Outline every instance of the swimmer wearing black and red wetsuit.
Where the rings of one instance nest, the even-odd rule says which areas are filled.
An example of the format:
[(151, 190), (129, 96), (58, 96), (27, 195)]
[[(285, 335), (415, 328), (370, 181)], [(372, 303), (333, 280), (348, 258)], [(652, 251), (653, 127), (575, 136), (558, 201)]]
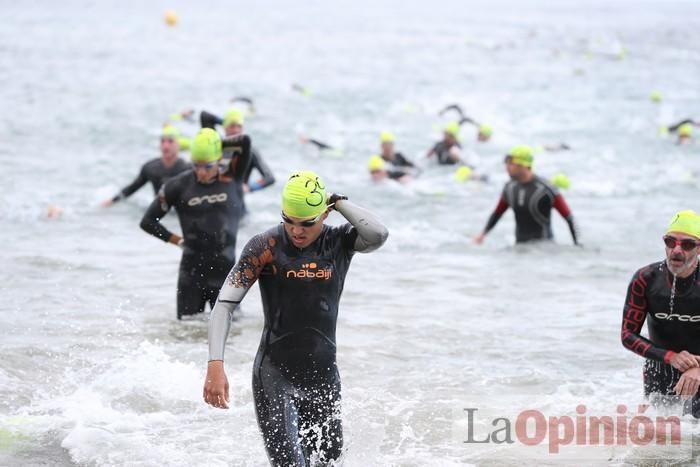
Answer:
[[(684, 392), (693, 399), (685, 409), (700, 419), (700, 401), (698, 393), (700, 382), (700, 287), (697, 256), (700, 249), (700, 243), (691, 230), (681, 224), (689, 225), (688, 220), (696, 222), (695, 234), (700, 236), (700, 218), (682, 212), (678, 222), (672, 223), (665, 237), (667, 260), (646, 265), (635, 273), (628, 287), (623, 312), (621, 331), (621, 340), (624, 347), (645, 358), (644, 369), (644, 392), (646, 396), (654, 395), (667, 396), (679, 395)], [(645, 337), (640, 334), (646, 321), (649, 337)], [(679, 385), (682, 376), (685, 381)]]
[(483, 232), (474, 238), (477, 243), (482, 243), (486, 235), (497, 223), (503, 214), (511, 207), (514, 211), (516, 223), (516, 242), (520, 243), (539, 240), (549, 240), (554, 238), (551, 226), (551, 212), (552, 208), (556, 209), (568, 224), (574, 244), (578, 244), (577, 234), (572, 213), (565, 200), (557, 188), (533, 173), (531, 169), (533, 159), (531, 147), (522, 145), (514, 147), (506, 158), (506, 168), (512, 180), (505, 185), (500, 199), (495, 209), (489, 218)]

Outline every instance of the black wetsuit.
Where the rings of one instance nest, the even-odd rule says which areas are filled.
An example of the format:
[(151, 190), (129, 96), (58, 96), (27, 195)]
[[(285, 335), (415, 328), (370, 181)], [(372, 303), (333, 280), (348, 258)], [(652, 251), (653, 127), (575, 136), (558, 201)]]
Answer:
[[(275, 180), (273, 173), (256, 148), (251, 147), (251, 159), (248, 168), (243, 175), (243, 183), (248, 185), (251, 192), (260, 190), (274, 184)], [(202, 128), (208, 128), (215, 129), (215, 126), (224, 124), (222, 118), (206, 111), (201, 111), (200, 116), (200, 124)], [(260, 174), (261, 178), (251, 183), (249, 180), (253, 169), (257, 170)], [(242, 204), (241, 207), (243, 213), (245, 214), (246, 210), (242, 188), (241, 193)], [(224, 160), (230, 157), (230, 153), (225, 150), (223, 156)]]
[(506, 184), (496, 207), (489, 219), (484, 231), (488, 233), (496, 224), (509, 207), (513, 209), (516, 221), (516, 243), (531, 241), (553, 239), (551, 224), (551, 212), (552, 208), (556, 209), (566, 221), (569, 227), (574, 243), (577, 244), (577, 236), (572, 214), (564, 198), (554, 186), (535, 175), (529, 183), (522, 183), (512, 180)]
[[(672, 300), (672, 292), (673, 276), (668, 270), (664, 260), (644, 267), (635, 273), (629, 285), (623, 311), (621, 338), (623, 345), (628, 349), (645, 358), (644, 369), (644, 395), (674, 396), (673, 388), (680, 378), (682, 373), (668, 363), (673, 355), (684, 350), (696, 355), (700, 355), (700, 284), (697, 270), (687, 278), (678, 278)], [(695, 418), (700, 418), (700, 393), (695, 395), (685, 410), (692, 411)], [(646, 319), (649, 335), (648, 339), (640, 335)]]
[(305, 465), (311, 452), (319, 453), (326, 460), (335, 459), (340, 455), (342, 444), (342, 427), (338, 412), (340, 397), (340, 380), (336, 362), (335, 336), (339, 302), (345, 278), (354, 252), (353, 245), (357, 236), (356, 229), (349, 224), (338, 227), (324, 226), (319, 238), (310, 246), (301, 251), (288, 240), (282, 224), (252, 238), (244, 248), (241, 259), (227, 280), (247, 287), (257, 268), (264, 263), (258, 278), (262, 298), (265, 324), (253, 369), (253, 390), (258, 421), (264, 437), (267, 451), (273, 466)]
[(113, 203), (130, 196), (150, 181), (156, 194), (165, 181), (187, 170), (192, 166), (179, 157), (171, 167), (166, 167), (163, 163), (162, 158), (156, 158), (149, 161), (143, 165), (138, 175), (131, 184), (123, 188), (120, 192), (111, 199)]
[(391, 165), (397, 168), (404, 167), (408, 167), (413, 168), (416, 166), (400, 152), (395, 152), (393, 159), (388, 161)]
[(454, 165), (460, 162), (459, 160), (455, 160), (453, 155), (449, 152), (454, 146), (461, 149), (461, 145), (459, 143), (449, 144), (443, 141), (439, 141), (441, 142), (436, 143), (430, 152), (437, 156), (437, 160), (440, 165)]
[(239, 155), (232, 164), (231, 178), (218, 177), (211, 183), (198, 183), (195, 173), (190, 170), (166, 182), (144, 215), (140, 225), (143, 230), (167, 242), (173, 235), (160, 222), (172, 206), (177, 212), (184, 241), (177, 286), (177, 317), (203, 312), (206, 302), (213, 308), (221, 286), (235, 261), (235, 250), (237, 233), (242, 210), (241, 185), (242, 175), (250, 160), (249, 142), (243, 154)]

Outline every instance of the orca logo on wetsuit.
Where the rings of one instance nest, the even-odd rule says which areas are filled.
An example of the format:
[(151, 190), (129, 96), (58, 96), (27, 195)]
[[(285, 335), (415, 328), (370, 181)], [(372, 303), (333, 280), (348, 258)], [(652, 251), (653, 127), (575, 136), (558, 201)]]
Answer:
[(286, 274), (286, 278), (293, 278), (330, 280), (332, 276), (332, 268), (321, 268), (314, 262), (302, 264), (298, 270), (289, 270)]
[(227, 193), (222, 193), (218, 194), (206, 195), (199, 197), (193, 197), (186, 203), (190, 206), (196, 206), (201, 204), (205, 202), (212, 204), (220, 202), (225, 202), (228, 198)]
[(655, 313), (654, 316), (659, 319), (670, 321), (677, 320), (683, 322), (689, 322), (693, 323), (700, 322), (700, 315), (682, 315), (674, 313)]

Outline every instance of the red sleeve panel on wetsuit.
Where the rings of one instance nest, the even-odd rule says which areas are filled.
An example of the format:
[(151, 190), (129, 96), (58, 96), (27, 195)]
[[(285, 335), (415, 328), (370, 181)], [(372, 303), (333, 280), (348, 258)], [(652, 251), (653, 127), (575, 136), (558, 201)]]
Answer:
[(646, 296), (647, 282), (643, 274), (648, 271), (648, 268), (644, 268), (635, 275), (629, 286), (623, 312), (623, 317), (621, 331), (621, 339), (623, 346), (643, 357), (654, 360), (668, 363), (673, 353), (656, 346), (649, 340), (641, 335), (647, 312), (647, 301)]
[(561, 194), (556, 194), (553, 203), (553, 207), (560, 213), (562, 217), (567, 218), (571, 215), (571, 211), (566, 202), (564, 198)]

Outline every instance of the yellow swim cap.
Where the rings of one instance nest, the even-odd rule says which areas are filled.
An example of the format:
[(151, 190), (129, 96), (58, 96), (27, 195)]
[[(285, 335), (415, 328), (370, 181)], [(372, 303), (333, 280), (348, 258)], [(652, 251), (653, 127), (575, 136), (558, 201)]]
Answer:
[(533, 151), (531, 147), (527, 145), (515, 145), (510, 151), (508, 155), (512, 158), (512, 162), (518, 165), (530, 168), (532, 167), (534, 160)]
[(653, 91), (650, 96), (651, 101), (657, 103), (662, 101), (663, 99), (661, 92), (657, 91)]
[(369, 158), (368, 163), (368, 170), (371, 172), (384, 170), (385, 166), (385, 162), (381, 156), (377, 155), (373, 155)]
[(685, 123), (679, 127), (677, 131), (679, 136), (686, 137), (691, 137), (693, 132), (693, 128), (691, 124), (689, 123)]
[(180, 131), (175, 127), (171, 125), (165, 125), (162, 129), (160, 134), (160, 138), (165, 138), (176, 139), (181, 136), (180, 135)]
[(177, 138), (178, 148), (181, 150), (185, 151), (190, 149), (191, 145), (191, 139), (184, 137), (179, 137)]
[(288, 216), (303, 220), (314, 219), (324, 212), (327, 208), (325, 184), (317, 174), (311, 171), (300, 171), (292, 174), (289, 178), (283, 190), (282, 197), (282, 212)]
[(208, 162), (206, 163), (217, 161), (222, 158), (222, 142), (218, 133), (210, 128), (202, 128), (194, 138), (191, 145), (191, 160), (197, 162)]
[(491, 127), (489, 125), (483, 124), (481, 125), (480, 125), (478, 129), (478, 133), (486, 137), (488, 137), (492, 136), (493, 131)]
[(444, 127), (443, 131), (448, 134), (454, 137), (454, 138), (458, 138), (459, 136), (460, 130), (460, 126), (458, 122), (450, 122)]
[(223, 122), (223, 126), (224, 128), (234, 124), (237, 125), (243, 125), (244, 121), (244, 115), (241, 110), (236, 108), (232, 108), (227, 111), (224, 115)]
[(381, 143), (391, 143), (395, 142), (395, 138), (394, 134), (388, 131), (382, 131), (380, 134), (380, 139)]
[(466, 166), (460, 166), (456, 171), (454, 175), (455, 180), (459, 182), (464, 182), (469, 179), (472, 173), (472, 169), (470, 167)]
[(571, 184), (569, 177), (563, 173), (558, 173), (551, 178), (551, 183), (555, 186), (562, 189), (566, 189), (570, 188)]
[(700, 216), (695, 211), (689, 210), (685, 210), (677, 213), (672, 219), (666, 231), (667, 234), (673, 232), (683, 233), (694, 237), (700, 239)]

